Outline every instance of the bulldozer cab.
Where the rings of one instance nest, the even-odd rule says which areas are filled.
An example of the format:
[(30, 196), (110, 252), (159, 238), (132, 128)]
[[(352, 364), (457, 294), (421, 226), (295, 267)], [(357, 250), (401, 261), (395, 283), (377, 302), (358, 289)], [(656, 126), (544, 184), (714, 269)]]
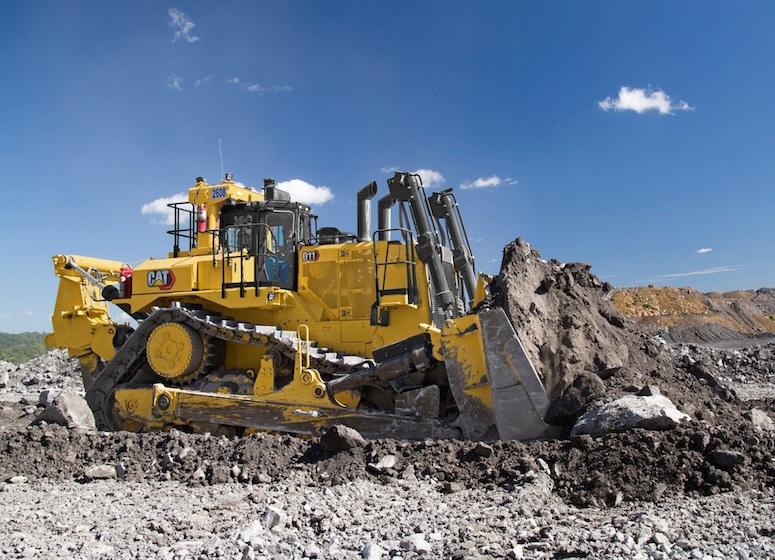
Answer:
[(297, 283), (297, 257), (299, 245), (310, 243), (310, 216), (308, 208), (300, 204), (270, 200), (266, 202), (225, 205), (221, 211), (220, 226), (220, 235), (221, 251), (226, 258), (253, 258), (259, 286), (275, 286), (295, 291)]

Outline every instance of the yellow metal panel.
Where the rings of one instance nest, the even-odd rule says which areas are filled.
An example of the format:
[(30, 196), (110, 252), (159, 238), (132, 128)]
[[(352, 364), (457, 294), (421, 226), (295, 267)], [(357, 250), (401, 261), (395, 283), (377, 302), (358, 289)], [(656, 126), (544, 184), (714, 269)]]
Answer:
[(448, 320), (443, 327), (441, 340), (443, 345), (446, 360), (453, 360), (458, 364), (463, 376), (460, 386), (463, 392), (482, 404), (487, 409), (492, 410), (492, 399), (487, 371), (487, 365), (481, 333), (481, 325), (477, 315), (469, 315), (452, 320)]
[(52, 318), (53, 334), (48, 336), (46, 341), (49, 345), (68, 349), (70, 356), (75, 357), (84, 356), (94, 352), (104, 360), (112, 359), (114, 355), (113, 338), (116, 332), (116, 323), (111, 319), (107, 301), (105, 301), (98, 287), (85, 279), (72, 268), (66, 268), (71, 261), (86, 271), (96, 270), (105, 277), (118, 277), (118, 270), (123, 265), (119, 262), (76, 256), (57, 255), (53, 258), (55, 270), (60, 280), (55, 308)]
[(302, 247), (302, 252), (311, 255), (306, 259), (302, 256), (299, 266), (299, 291), (306, 297), (315, 297), (326, 309), (328, 315), (338, 316), (339, 299), (339, 279), (337, 259), (338, 255), (337, 246), (321, 246), (313, 250), (305, 251)]
[(339, 301), (341, 307), (346, 307), (346, 313), (339, 313), (342, 319), (350, 320), (369, 319), (372, 306), (376, 300), (376, 289), (372, 243), (357, 243), (349, 244), (345, 255), (340, 252), (338, 273), (339, 283)]
[(161, 296), (178, 292), (190, 291), (196, 288), (197, 258), (187, 257), (180, 259), (153, 259), (145, 262), (134, 269), (132, 276), (132, 284), (133, 294), (141, 295), (146, 294), (157, 294)]

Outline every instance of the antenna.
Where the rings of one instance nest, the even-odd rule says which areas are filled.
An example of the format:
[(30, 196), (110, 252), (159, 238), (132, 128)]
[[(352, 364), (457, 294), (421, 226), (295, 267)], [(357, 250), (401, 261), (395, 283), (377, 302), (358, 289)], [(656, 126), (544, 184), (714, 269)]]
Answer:
[(224, 175), (223, 150), (222, 152), (222, 139), (217, 140), (219, 144), (219, 148), (221, 167), (221, 171), (220, 178), (223, 179)]

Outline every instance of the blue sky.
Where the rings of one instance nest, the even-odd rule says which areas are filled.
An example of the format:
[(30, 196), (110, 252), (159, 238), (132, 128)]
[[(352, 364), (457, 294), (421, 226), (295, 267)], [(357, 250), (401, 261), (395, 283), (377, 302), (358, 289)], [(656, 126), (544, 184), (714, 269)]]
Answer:
[(0, 21), (0, 167), (6, 195), (1, 243), (5, 272), (0, 279), (0, 332), (48, 331), (57, 285), (49, 258), (58, 252), (103, 257), (136, 264), (148, 258), (165, 256), (172, 246), (162, 214), (153, 213), (161, 200), (186, 191), (200, 174), (213, 184), (221, 178), (221, 165), (243, 184), (259, 188), (268, 176), (294, 189), (303, 186), (323, 224), (355, 231), (355, 191), (375, 179), (383, 195), (392, 170), (421, 171), (430, 190), (455, 187), (480, 272), (498, 273), (503, 247), (520, 236), (548, 258), (591, 263), (593, 273), (617, 286), (658, 285), (692, 286), (704, 292), (775, 286), (774, 230), (775, 126), (772, 107), (775, 88), (775, 4), (768, 2), (628, 2), (296, 1), (290, 2), (28, 1), (6, 1)]

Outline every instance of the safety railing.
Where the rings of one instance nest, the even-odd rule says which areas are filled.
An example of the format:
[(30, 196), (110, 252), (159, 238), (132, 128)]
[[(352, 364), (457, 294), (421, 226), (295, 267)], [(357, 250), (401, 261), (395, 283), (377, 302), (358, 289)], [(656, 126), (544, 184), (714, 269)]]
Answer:
[(178, 203), (170, 203), (167, 206), (173, 209), (173, 219), (174, 229), (166, 231), (173, 236), (173, 257), (178, 257), (181, 251), (181, 241), (188, 241), (188, 248), (184, 250), (190, 251), (197, 247), (196, 224), (196, 206), (188, 202), (182, 202)]
[[(386, 303), (404, 303), (414, 305), (418, 304), (417, 258), (415, 252), (415, 244), (410, 230), (403, 228), (377, 229), (373, 235), (374, 259), (376, 275), (376, 306), (382, 306)], [(401, 237), (402, 241), (395, 240), (377, 243), (377, 239), (390, 239), (390, 232), (395, 232)], [(380, 256), (380, 248), (384, 248), (385, 254)], [(387, 233), (385, 237), (380, 236)]]

